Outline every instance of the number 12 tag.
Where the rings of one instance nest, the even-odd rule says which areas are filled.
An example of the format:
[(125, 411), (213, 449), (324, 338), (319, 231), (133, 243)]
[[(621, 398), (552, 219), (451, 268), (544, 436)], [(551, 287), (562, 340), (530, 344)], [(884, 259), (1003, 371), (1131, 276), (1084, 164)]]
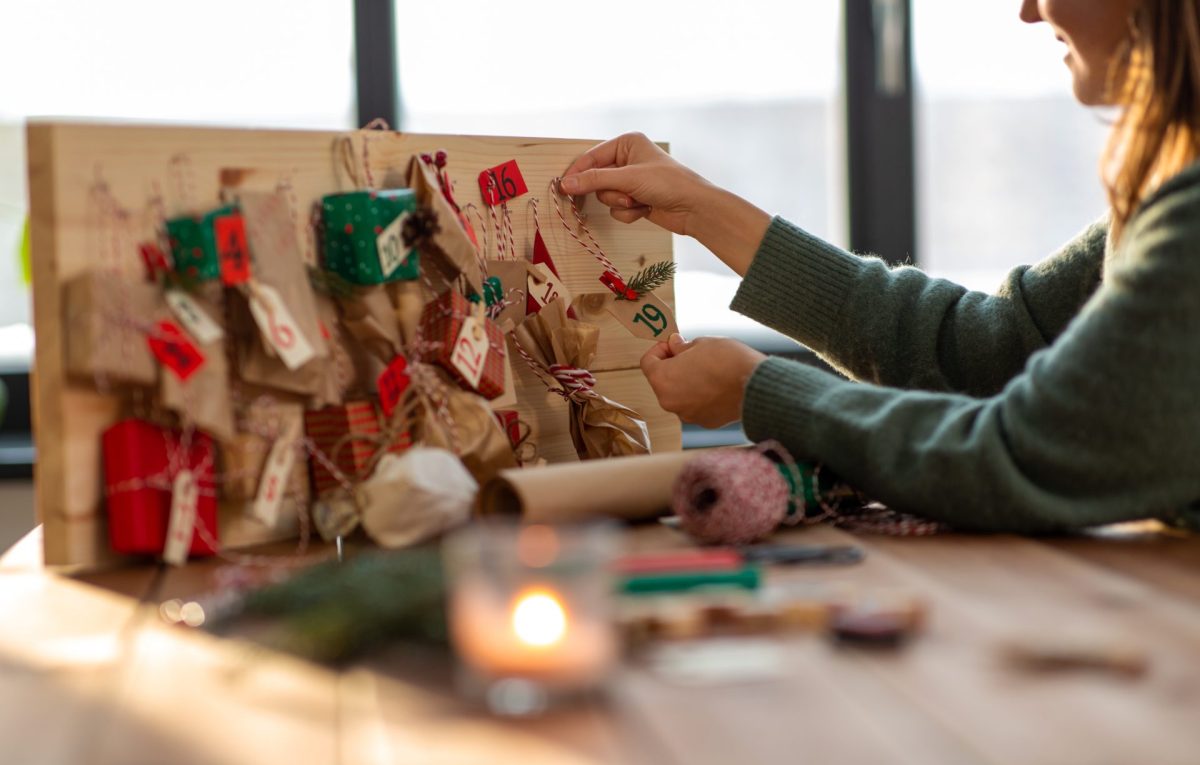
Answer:
[(609, 300), (605, 309), (610, 313), (635, 336), (649, 340), (666, 341), (671, 334), (679, 331), (670, 308), (652, 293), (645, 293), (637, 300)]
[(483, 374), (489, 348), (488, 338), (483, 321), (472, 314), (465, 319), (454, 345), (451, 362), (471, 388), (477, 389)]

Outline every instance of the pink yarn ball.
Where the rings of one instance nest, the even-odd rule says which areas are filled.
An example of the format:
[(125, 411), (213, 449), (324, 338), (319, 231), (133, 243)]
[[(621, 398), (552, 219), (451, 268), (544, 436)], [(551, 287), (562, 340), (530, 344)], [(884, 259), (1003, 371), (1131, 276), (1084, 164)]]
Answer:
[(789, 486), (773, 462), (756, 449), (717, 451), (699, 455), (687, 463), (677, 478), (673, 492), (672, 506), (684, 529), (699, 541), (712, 544), (742, 545), (757, 541), (770, 535), (785, 517), (790, 496)]

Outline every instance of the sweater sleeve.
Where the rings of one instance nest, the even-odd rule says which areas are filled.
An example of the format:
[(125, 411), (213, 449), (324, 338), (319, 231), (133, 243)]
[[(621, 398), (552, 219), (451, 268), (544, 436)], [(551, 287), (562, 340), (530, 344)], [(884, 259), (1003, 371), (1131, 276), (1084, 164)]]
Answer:
[(1030, 355), (1052, 343), (1099, 285), (1108, 221), (1097, 222), (1051, 257), (1035, 266), (1022, 266), (1011, 271), (995, 295), (974, 292), (911, 267), (891, 268), (877, 258), (855, 256), (813, 236), (779, 218), (774, 218), (733, 301), (732, 308), (805, 344), (850, 378), (896, 387), (959, 392), (980, 396), (995, 394), (1024, 367)]
[(1051, 347), (1034, 354), (1026, 369), (990, 398), (974, 398), (954, 393), (900, 390), (846, 381), (814, 368), (777, 358), (761, 363), (747, 384), (743, 413), (744, 429), (753, 440), (776, 438), (797, 455), (819, 459), (853, 484), (892, 507), (948, 522), (959, 529), (1031, 533), (1150, 517), (1195, 523), (1192, 513), (1181, 509), (1200, 500), (1200, 419), (1196, 393), (1200, 385), (1200, 191), (1165, 198), (1139, 216), (1128, 230), (1120, 260), (1094, 297)]

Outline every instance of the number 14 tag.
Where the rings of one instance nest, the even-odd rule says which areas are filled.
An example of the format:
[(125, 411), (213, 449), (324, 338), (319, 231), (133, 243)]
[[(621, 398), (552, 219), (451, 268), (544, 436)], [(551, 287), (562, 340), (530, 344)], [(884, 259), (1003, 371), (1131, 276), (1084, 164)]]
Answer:
[(666, 341), (672, 333), (679, 332), (671, 309), (652, 293), (645, 293), (637, 300), (608, 300), (605, 309), (610, 313), (635, 336), (649, 340)]

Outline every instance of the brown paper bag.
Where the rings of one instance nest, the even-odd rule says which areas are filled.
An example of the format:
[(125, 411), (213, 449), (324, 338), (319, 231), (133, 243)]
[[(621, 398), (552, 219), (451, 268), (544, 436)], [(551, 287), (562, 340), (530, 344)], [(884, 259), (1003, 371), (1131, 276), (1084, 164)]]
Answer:
[(403, 344), (413, 344), (416, 340), (425, 303), (434, 296), (425, 294), (425, 290), (419, 280), (402, 280), (389, 283), (385, 285), (395, 310), (395, 317)]
[(438, 232), (432, 236), (422, 254), (422, 267), (429, 276), (428, 265), (435, 265), (449, 283), (460, 274), (464, 276), (469, 286), (477, 293), (482, 294), (482, 277), (476, 248), (460, 223), (456, 212), (443, 195), (437, 181), (434, 168), (421, 161), (420, 156), (414, 156), (409, 167), (408, 184), (414, 191), (420, 204), (434, 213), (438, 226)]
[(506, 334), (523, 322), (526, 316), (527, 283), (527, 260), (487, 260), (487, 276), (500, 278), (505, 303), (504, 308), (492, 317)]
[(401, 350), (401, 338), (395, 308), (385, 288), (380, 285), (355, 289), (350, 296), (339, 299), (343, 325), (352, 338), (374, 359), (377, 365), (373, 372), (377, 375)]
[[(204, 354), (205, 362), (184, 381), (169, 370), (164, 370), (161, 376), (160, 395), (162, 405), (178, 414), (182, 420), (190, 422), (224, 444), (230, 443), (234, 438), (233, 406), (230, 391), (231, 383), (225, 338), (202, 344), (192, 337), (196, 347)], [(223, 315), (220, 283), (213, 282), (201, 286), (201, 290), (191, 296), (200, 309), (216, 320)]]
[[(567, 397), (570, 405), (570, 434), (580, 459), (589, 459), (650, 453), (650, 441), (647, 425), (637, 412), (602, 395), (593, 389), (572, 391)], [(585, 371), (594, 358), (599, 337), (599, 327), (567, 318), (565, 304), (560, 298), (545, 305), (538, 314), (529, 317), (513, 334), (514, 340), (549, 374), (550, 365), (556, 364)]]
[[(416, 441), (424, 445), (444, 448), (455, 453), (478, 482), (483, 483), (504, 469), (516, 467), (517, 463), (509, 438), (502, 429), (487, 401), (479, 395), (458, 388), (444, 371), (427, 364), (413, 364), (409, 367), (413, 378), (413, 394), (420, 402), (416, 416)], [(444, 402), (449, 419), (446, 423), (437, 414), (438, 402)]]
[(277, 290), (298, 328), (314, 351), (315, 357), (296, 370), (290, 370), (262, 338), (248, 310), (238, 316), (239, 326), (248, 321), (248, 327), (240, 326), (238, 347), (239, 373), (244, 381), (282, 390), (313, 395), (318, 405), (323, 405), (327, 379), (324, 366), (329, 361), (329, 350), (320, 330), (316, 300), (302, 258), (286, 197), (279, 194), (245, 192), (239, 198), (239, 207), (243, 215), (248, 242), (254, 265), (254, 280)]
[[(228, 499), (243, 502), (252, 502), (256, 496), (265, 462), (272, 446), (269, 434), (287, 433), (290, 427), (303, 430), (303, 405), (297, 402), (261, 397), (249, 404), (240, 419), (240, 430), (222, 452), (223, 472), (222, 490)], [(310, 496), (310, 490), (307, 461), (297, 459), (290, 473), (283, 505), (284, 514), (293, 515), (300, 509), (307, 507)]]
[(106, 380), (150, 386), (158, 379), (158, 365), (147, 343), (146, 334), (137, 324), (151, 325), (167, 316), (159, 285), (134, 280), (127, 276), (98, 270), (83, 273), (63, 285), (63, 315), (67, 373), (87, 381)]

